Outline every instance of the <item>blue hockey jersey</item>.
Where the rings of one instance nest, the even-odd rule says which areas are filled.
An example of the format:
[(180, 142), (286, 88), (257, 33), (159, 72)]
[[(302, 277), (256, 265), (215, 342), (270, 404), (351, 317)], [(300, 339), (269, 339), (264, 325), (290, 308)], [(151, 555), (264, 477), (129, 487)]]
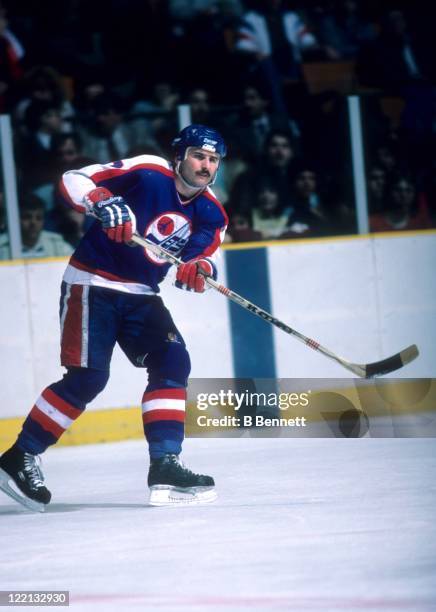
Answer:
[[(177, 193), (173, 171), (168, 162), (162, 158), (150, 155), (142, 155), (137, 157), (102, 165), (98, 164), (65, 173), (61, 181), (61, 192), (66, 202), (77, 210), (85, 213), (84, 196), (97, 186), (107, 188), (114, 194), (124, 198), (136, 216), (138, 233), (159, 244), (185, 261), (198, 257), (211, 258), (221, 244), (228, 221), (226, 213), (209, 188), (185, 203)], [(170, 265), (147, 249), (117, 243), (108, 239), (97, 220), (83, 237), (72, 256), (64, 275), (64, 280), (71, 284), (97, 285), (132, 293), (157, 293)]]

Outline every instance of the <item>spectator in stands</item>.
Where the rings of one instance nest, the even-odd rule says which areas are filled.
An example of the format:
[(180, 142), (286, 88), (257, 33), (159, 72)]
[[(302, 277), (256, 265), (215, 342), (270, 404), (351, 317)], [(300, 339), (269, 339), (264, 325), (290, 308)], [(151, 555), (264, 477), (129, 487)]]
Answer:
[(284, 92), (281, 86), (301, 81), (301, 65), (304, 55), (311, 51), (319, 50), (319, 46), (317, 41), (297, 12), (284, 9), (282, 0), (269, 0), (259, 4), (259, 10), (250, 10), (243, 15), (237, 35), (236, 50), (247, 55), (250, 59), (248, 70), (255, 72), (266, 85), (274, 108), (279, 112), (284, 112), (286, 105)]
[(384, 171), (386, 175), (386, 180), (389, 181), (395, 174), (399, 172), (402, 164), (400, 157), (398, 144), (390, 141), (382, 141), (376, 146), (374, 156), (373, 154), (374, 163)]
[(285, 79), (298, 79), (300, 75), (300, 66), (304, 52), (317, 46), (316, 38), (308, 30), (307, 26), (296, 12), (286, 10), (282, 10), (282, 0), (269, 0), (263, 3), (263, 9), (249, 11), (243, 15), (236, 48), (251, 55), (259, 63), (266, 61), (271, 63), (276, 74)]
[(241, 0), (169, 0), (169, 12), (173, 20), (187, 21), (192, 19), (200, 12), (214, 12), (221, 11), (228, 12), (232, 14), (238, 14), (242, 12)]
[(376, 35), (376, 29), (374, 25), (364, 18), (363, 14), (362, 3), (358, 0), (338, 0), (333, 3), (333, 8), (329, 10), (323, 10), (317, 20), (317, 35), (320, 41), (326, 48), (330, 49), (329, 59), (336, 60), (352, 60), (356, 58), (360, 49), (363, 44), (375, 39)]
[(52, 103), (59, 111), (62, 122), (62, 131), (71, 131), (72, 127), (72, 123), (75, 113), (74, 107), (67, 98), (66, 92), (61, 77), (52, 67), (48, 66), (37, 65), (31, 68), (25, 73), (21, 86), (21, 94), (20, 99), (14, 110), (14, 119), (21, 129), (25, 128), (24, 123), (26, 112), (33, 102)]
[(302, 164), (300, 169), (295, 176), (294, 187), (295, 194), (294, 207), (297, 210), (308, 211), (316, 217), (320, 219), (325, 220), (327, 216), (327, 212), (321, 198), (318, 177), (316, 171), (312, 168), (310, 164)]
[(8, 112), (13, 102), (13, 89), (19, 82), (22, 77), (22, 69), (21, 62), (24, 56), (24, 49), (18, 40), (8, 27), (7, 10), (0, 2), (0, 113)]
[[(173, 16), (172, 29), (172, 43), (174, 47), (172, 54), (172, 69), (174, 73), (173, 80), (181, 87), (191, 89), (197, 85), (201, 74), (202, 85), (214, 99), (229, 102), (229, 95), (232, 89), (229, 85), (241, 76), (235, 69), (232, 47), (235, 17), (238, 9), (231, 0), (197, 0), (181, 3), (177, 0), (169, 3), (170, 12)], [(195, 66), (195, 70), (186, 70), (186, 66)]]
[(53, 181), (51, 164), (52, 158), (51, 147), (54, 136), (62, 132), (62, 121), (59, 107), (51, 101), (34, 100), (28, 107), (26, 113), (26, 120), (27, 134), (19, 139), (17, 153), (19, 162), (22, 166), (23, 173), (22, 180), (24, 185), (30, 189)]
[(251, 210), (257, 194), (259, 182), (263, 181), (275, 186), (279, 196), (279, 207), (284, 211), (292, 200), (293, 192), (294, 167), (296, 152), (293, 136), (288, 131), (276, 130), (269, 133), (265, 143), (261, 160), (240, 174), (236, 179), (232, 189), (230, 199), (232, 208), (244, 214)]
[(92, 218), (81, 213), (70, 207), (57, 203), (54, 213), (55, 213), (54, 220), (56, 230), (69, 245), (76, 247), (80, 241), (80, 240), (94, 222)]
[(63, 168), (71, 167), (73, 163), (77, 168), (76, 161), (80, 159), (82, 146), (81, 139), (77, 133), (68, 133), (66, 134), (59, 134), (53, 139), (52, 148), (53, 156), (58, 160), (61, 167)]
[[(52, 172), (53, 182), (43, 192), (41, 188), (36, 190), (36, 194), (43, 198), (46, 204), (46, 215), (44, 228), (60, 233), (67, 242), (73, 246), (77, 245), (80, 239), (92, 223), (92, 219), (63, 204), (63, 200), (59, 193), (59, 180), (63, 173), (68, 170), (80, 168), (95, 163), (94, 159), (83, 156), (82, 141), (78, 133), (73, 132), (68, 134), (61, 134), (54, 136), (52, 144)], [(51, 199), (47, 206), (47, 198)]]
[[(318, 173), (310, 163), (301, 160), (293, 182), (293, 194), (291, 199), (292, 207), (288, 223), (290, 232), (294, 234), (315, 236), (326, 235), (333, 230), (332, 221), (332, 216), (328, 206), (326, 196), (321, 187)], [(340, 226), (339, 219), (335, 219), (335, 223), (338, 231)], [(290, 233), (288, 237), (293, 237)]]
[[(165, 80), (158, 80), (153, 85), (148, 93), (142, 93), (132, 109), (132, 112), (143, 112), (143, 113), (160, 115), (164, 112), (176, 112), (177, 105), (180, 101), (180, 94), (177, 88), (175, 88), (173, 84)], [(146, 85), (150, 88), (150, 83)]]
[(80, 135), (76, 132), (69, 133), (63, 133), (54, 135), (52, 141), (51, 151), (53, 163), (53, 180), (58, 181), (64, 172), (71, 169), (76, 169), (96, 162), (93, 158), (87, 157), (83, 154), (83, 143)]
[(395, 8), (388, 10), (383, 20), (380, 34), (374, 41), (364, 47), (360, 56), (358, 66), (359, 79), (362, 84), (374, 87), (378, 87), (394, 95), (400, 95), (404, 93), (406, 87), (414, 82), (429, 78), (434, 78), (435, 74), (431, 41), (427, 40), (425, 36), (418, 36), (416, 31), (410, 31), (404, 11)]
[(248, 169), (248, 165), (245, 160), (241, 157), (240, 149), (237, 144), (230, 137), (226, 140), (231, 144), (228, 155), (226, 157), (225, 162), (221, 165), (219, 174), (213, 186), (213, 191), (221, 203), (227, 207), (230, 201), (231, 194), (234, 184), (239, 176)]
[(211, 118), (211, 110), (208, 92), (202, 87), (195, 88), (189, 93), (188, 102), (190, 106), (192, 123), (207, 125), (214, 124), (214, 122)]
[[(293, 182), (294, 192), (293, 197), (288, 199), (286, 206), (280, 205), (280, 195), (274, 184), (266, 176), (256, 180), (256, 190), (253, 194), (253, 204), (251, 210), (244, 214), (237, 216), (238, 226), (236, 233), (232, 228), (231, 234), (234, 240), (241, 240), (241, 230), (244, 232), (242, 239), (246, 240), (255, 239), (272, 239), (291, 238), (303, 236), (311, 236), (326, 235), (331, 228), (329, 216), (321, 199), (317, 175), (310, 165), (302, 164)], [(250, 238), (249, 230), (255, 232), (256, 237)], [(249, 225), (243, 225), (244, 219)], [(236, 223), (233, 218), (232, 224)]]
[[(73, 251), (72, 247), (66, 243), (60, 234), (44, 230), (44, 204), (39, 198), (32, 194), (27, 194), (22, 197), (20, 204), (20, 222), (22, 246), (22, 257), (29, 258), (66, 256), (70, 255)], [(0, 239), (0, 259), (9, 259), (9, 238), (5, 233)]]
[(294, 138), (299, 136), (299, 132), (298, 127), (295, 122), (290, 122), (286, 115), (272, 112), (270, 108), (269, 100), (263, 95), (260, 88), (254, 85), (249, 85), (244, 88), (243, 92), (241, 112), (230, 118), (228, 129), (231, 139), (237, 140), (240, 144), (241, 152), (242, 156), (249, 161), (254, 161), (258, 160), (264, 149), (267, 138), (271, 131), (279, 129), (293, 131)]
[(77, 110), (81, 122), (86, 124), (94, 118), (94, 104), (96, 99), (100, 98), (104, 95), (110, 95), (109, 89), (103, 79), (88, 75), (82, 79), (75, 82), (74, 106)]
[(6, 232), (7, 231), (6, 220), (6, 214), (4, 197), (3, 188), (4, 187), (0, 186), (0, 235)]
[(164, 156), (171, 153), (171, 144), (174, 132), (178, 130), (177, 115), (177, 106), (180, 102), (180, 92), (173, 84), (165, 80), (158, 80), (152, 86), (148, 85), (147, 91), (143, 91), (140, 98), (133, 105), (130, 111), (132, 118), (131, 125), (134, 132), (138, 135), (137, 140), (140, 146), (145, 146), (149, 149), (154, 148), (157, 153)]
[[(50, 150), (44, 156), (44, 167), (42, 170), (36, 163), (35, 168), (38, 172), (38, 181), (33, 181), (32, 185), (32, 192), (44, 202), (46, 215), (45, 229), (58, 231), (57, 224), (57, 209), (56, 204), (57, 198), (56, 191), (60, 177), (65, 171), (76, 168), (85, 166), (95, 162), (90, 158), (83, 156), (81, 140), (77, 133), (54, 133), (51, 139)], [(22, 180), (24, 185), (26, 182), (25, 176)]]
[(228, 210), (229, 218), (229, 226), (226, 235), (225, 242), (250, 242), (263, 240), (261, 232), (253, 230), (248, 215), (249, 213), (245, 214), (235, 211)]
[(265, 184), (259, 190), (251, 212), (251, 228), (255, 231), (261, 234), (262, 239), (276, 239), (281, 237), (288, 229), (288, 223), (291, 211), (291, 205), (284, 209), (280, 207), (279, 194), (272, 185)]
[(387, 178), (385, 169), (379, 166), (373, 166), (370, 171), (368, 177), (367, 185), (368, 205), (370, 214), (381, 212), (384, 208), (385, 204), (385, 197)]
[(106, 163), (112, 159), (122, 159), (126, 157), (128, 151), (137, 144), (136, 139), (137, 135), (129, 124), (125, 120), (123, 107), (120, 101), (114, 96), (107, 94), (102, 94), (93, 100), (92, 107), (93, 116), (91, 116), (86, 126), (81, 125), (80, 130), (80, 135), (83, 141), (83, 151), (86, 156), (96, 160), (99, 163)]
[(429, 207), (429, 211), (432, 222), (433, 227), (436, 227), (436, 159), (434, 156), (429, 162), (424, 172), (421, 172), (422, 178), (423, 189), (426, 194), (428, 198)]
[(395, 179), (390, 186), (384, 212), (376, 213), (370, 216), (370, 231), (377, 232), (429, 229), (432, 225), (429, 213), (427, 200), (424, 193), (418, 193), (416, 185), (412, 179), (403, 173)]

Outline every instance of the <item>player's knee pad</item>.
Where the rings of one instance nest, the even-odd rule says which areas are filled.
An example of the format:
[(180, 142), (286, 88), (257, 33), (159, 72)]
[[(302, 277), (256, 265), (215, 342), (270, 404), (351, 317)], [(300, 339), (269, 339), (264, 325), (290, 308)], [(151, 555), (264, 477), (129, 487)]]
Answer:
[(77, 406), (82, 405), (84, 406), (94, 399), (105, 387), (109, 378), (109, 371), (86, 368), (69, 368), (62, 380), (51, 386), (55, 392), (58, 385), (62, 390), (62, 396), (69, 399), (73, 405)]
[(191, 364), (189, 354), (184, 344), (173, 342), (167, 344), (165, 348), (151, 355), (148, 361), (149, 381), (150, 384), (159, 386), (158, 381), (167, 381), (166, 386), (186, 386), (191, 368)]

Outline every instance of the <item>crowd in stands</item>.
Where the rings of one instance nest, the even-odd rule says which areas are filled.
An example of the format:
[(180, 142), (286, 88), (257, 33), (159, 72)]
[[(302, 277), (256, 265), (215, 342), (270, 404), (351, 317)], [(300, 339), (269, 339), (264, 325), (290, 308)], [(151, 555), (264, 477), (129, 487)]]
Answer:
[[(228, 211), (230, 220), (227, 240), (234, 242), (339, 235), (357, 231), (346, 94), (360, 94), (364, 128), (370, 231), (415, 230), (436, 227), (436, 40), (432, 31), (433, 8), (419, 0), (382, 3), (362, 0), (110, 0), (103, 4), (81, 0), (47, 1), (36, 4), (16, 0), (0, 3), (0, 112), (12, 115), (24, 257), (70, 254), (91, 221), (63, 205), (56, 186), (63, 171), (148, 153), (172, 158), (171, 141), (178, 129), (177, 105), (189, 103), (193, 122), (211, 125), (223, 133), (230, 149), (213, 189)], [(8, 239), (2, 189), (0, 183), (0, 258), (8, 258)]]

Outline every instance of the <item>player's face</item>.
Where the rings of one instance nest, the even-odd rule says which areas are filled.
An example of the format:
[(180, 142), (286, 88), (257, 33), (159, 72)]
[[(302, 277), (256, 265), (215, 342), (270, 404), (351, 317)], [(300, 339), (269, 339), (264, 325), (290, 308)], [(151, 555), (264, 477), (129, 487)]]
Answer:
[(195, 187), (206, 187), (215, 177), (219, 164), (219, 155), (200, 148), (189, 148), (186, 157), (182, 162), (180, 166), (180, 171), (184, 179), (191, 185)]

